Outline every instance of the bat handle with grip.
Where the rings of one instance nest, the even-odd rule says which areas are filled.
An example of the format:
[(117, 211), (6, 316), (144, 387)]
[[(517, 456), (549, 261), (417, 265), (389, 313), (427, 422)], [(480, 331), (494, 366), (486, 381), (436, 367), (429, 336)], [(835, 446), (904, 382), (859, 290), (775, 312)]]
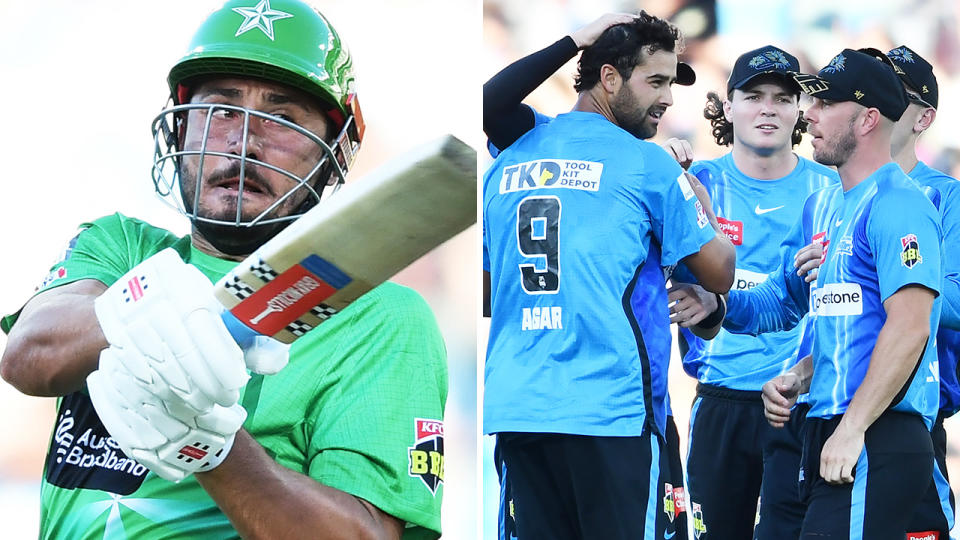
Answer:
[(266, 374), (275, 374), (287, 364), (289, 355), (289, 346), (270, 337), (260, 334), (242, 322), (228, 310), (221, 311), (221, 317), (227, 329), (238, 345), (243, 350), (246, 367), (255, 373)]
[(221, 317), (227, 329), (240, 348), (245, 350), (254, 344), (258, 336), (263, 336), (242, 322), (229, 310), (222, 310)]

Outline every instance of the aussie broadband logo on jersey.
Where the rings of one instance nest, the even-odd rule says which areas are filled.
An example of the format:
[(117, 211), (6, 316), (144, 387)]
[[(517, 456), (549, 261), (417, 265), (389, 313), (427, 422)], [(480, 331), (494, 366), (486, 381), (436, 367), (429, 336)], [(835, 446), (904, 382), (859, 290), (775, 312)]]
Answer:
[(831, 283), (811, 291), (812, 302), (811, 309), (819, 316), (841, 316), (860, 315), (863, 311), (863, 302), (861, 286), (856, 283)]
[(499, 190), (501, 194), (505, 193), (546, 188), (564, 188), (591, 191), (598, 191), (603, 168), (603, 163), (584, 161), (556, 159), (546, 159), (522, 163), (504, 168)]
[(434, 496), (444, 479), (444, 430), (443, 421), (437, 420), (416, 418), (415, 423), (415, 439), (414, 446), (408, 448), (408, 459), (409, 463), (408, 474), (412, 477), (419, 477)]

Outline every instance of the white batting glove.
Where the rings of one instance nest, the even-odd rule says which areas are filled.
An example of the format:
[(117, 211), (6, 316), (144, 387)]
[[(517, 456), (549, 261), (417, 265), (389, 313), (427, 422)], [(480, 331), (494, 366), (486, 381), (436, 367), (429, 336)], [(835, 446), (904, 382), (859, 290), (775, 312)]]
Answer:
[(152, 383), (146, 383), (125, 367), (147, 361), (130, 359), (141, 354), (134, 350), (111, 347), (101, 352), (99, 368), (87, 377), (87, 386), (91, 400), (98, 415), (109, 433), (125, 453), (167, 480), (178, 482), (193, 473), (212, 470), (225, 459), (232, 446), (235, 436), (246, 417), (246, 411), (236, 403), (229, 408), (214, 404), (207, 410), (196, 411), (178, 396), (162, 399), (150, 390)]
[(139, 264), (106, 290), (95, 302), (96, 315), (107, 340), (112, 346), (141, 353), (120, 356), (129, 371), (137, 376), (151, 392), (166, 399), (175, 395), (196, 411), (208, 410), (215, 403), (228, 408), (237, 402), (240, 388), (248, 381), (242, 352), (230, 335), (220, 318), (220, 307), (213, 297), (211, 282), (196, 268), (183, 262), (173, 249), (167, 248)]

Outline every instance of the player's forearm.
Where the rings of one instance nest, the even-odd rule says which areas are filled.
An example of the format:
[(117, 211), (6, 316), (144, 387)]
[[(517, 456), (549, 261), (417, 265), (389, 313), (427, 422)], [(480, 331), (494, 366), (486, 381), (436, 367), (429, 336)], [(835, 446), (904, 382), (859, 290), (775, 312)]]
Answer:
[(100, 352), (108, 346), (94, 312), (94, 300), (106, 287), (99, 282), (87, 280), (63, 286), (61, 290), (52, 290), (37, 296), (28, 303), (10, 332), (0, 365), (0, 373), (6, 381), (23, 393), (36, 396), (63, 396), (80, 389), (87, 375), (96, 369)]
[(767, 280), (752, 289), (730, 291), (727, 298), (727, 313), (722, 326), (732, 333), (756, 335), (767, 332), (791, 329), (797, 325), (807, 310), (807, 304), (800, 305), (779, 280), (783, 273), (779, 270), (771, 274)]
[(534, 126), (534, 116), (531, 109), (521, 104), (522, 100), (578, 53), (577, 44), (567, 35), (553, 44), (543, 49), (514, 62), (495, 75), (483, 85), (483, 129), (492, 143), (499, 149), (504, 149)]
[(196, 474), (196, 478), (227, 516), (242, 538), (249, 539), (318, 539), (322, 540), (345, 539), (400, 539), (405, 524), (382, 512), (369, 503), (342, 491), (324, 485), (309, 477), (286, 468), (276, 463), (246, 431), (242, 430), (237, 435), (233, 448), (225, 461), (213, 471)]
[(890, 406), (894, 396), (901, 390), (916, 367), (929, 336), (929, 308), (924, 313), (905, 313), (901, 310), (893, 311), (888, 310), (888, 318), (880, 331), (870, 359), (870, 364), (862, 382), (856, 391), (841, 421), (849, 427), (863, 432)]

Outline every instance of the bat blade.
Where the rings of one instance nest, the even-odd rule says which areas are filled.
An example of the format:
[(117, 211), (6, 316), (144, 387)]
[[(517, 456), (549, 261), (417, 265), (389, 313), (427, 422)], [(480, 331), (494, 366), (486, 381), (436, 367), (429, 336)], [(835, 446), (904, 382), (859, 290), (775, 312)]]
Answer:
[(448, 135), (387, 164), (358, 181), (347, 184), (339, 192), (305, 214), (249, 256), (215, 285), (215, 297), (226, 307), (225, 320), (233, 335), (257, 333), (289, 344), (434, 248), (476, 222), (476, 151), (458, 139)]

